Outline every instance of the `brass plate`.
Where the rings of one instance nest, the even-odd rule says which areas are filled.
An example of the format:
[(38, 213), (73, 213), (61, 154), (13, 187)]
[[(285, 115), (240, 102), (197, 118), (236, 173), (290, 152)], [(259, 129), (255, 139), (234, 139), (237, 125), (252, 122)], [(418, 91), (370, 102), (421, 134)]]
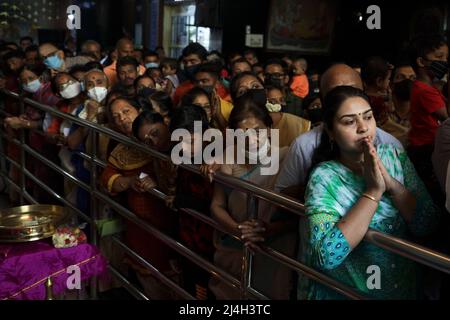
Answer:
[(23, 206), (0, 210), (0, 242), (4, 242), (13, 243), (34, 241), (50, 237), (53, 235), (57, 227), (66, 220), (70, 216), (64, 207), (52, 205), (26, 205), (28, 206)]

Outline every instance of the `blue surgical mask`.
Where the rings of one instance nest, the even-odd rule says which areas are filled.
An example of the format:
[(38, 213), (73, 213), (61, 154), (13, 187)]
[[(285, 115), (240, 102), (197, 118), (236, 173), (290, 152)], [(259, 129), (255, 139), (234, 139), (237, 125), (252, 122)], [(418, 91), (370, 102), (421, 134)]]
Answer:
[(145, 66), (147, 69), (152, 68), (159, 68), (159, 64), (154, 62), (149, 62), (151, 63), (146, 63)]
[(57, 56), (56, 54), (49, 57), (48, 57), (44, 60), (44, 64), (50, 69), (58, 69), (62, 66), (63, 62), (63, 60)]
[(23, 84), (23, 89), (28, 92), (30, 93), (34, 93), (38, 91), (41, 85), (41, 83), (39, 79), (35, 79), (27, 84)]

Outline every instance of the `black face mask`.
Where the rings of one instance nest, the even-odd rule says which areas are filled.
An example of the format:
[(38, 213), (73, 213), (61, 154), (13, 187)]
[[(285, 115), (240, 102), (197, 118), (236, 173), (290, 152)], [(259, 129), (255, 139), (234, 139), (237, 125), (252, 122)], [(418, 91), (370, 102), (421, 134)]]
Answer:
[(314, 124), (323, 121), (323, 115), (322, 110), (321, 108), (318, 108), (314, 109), (308, 110), (308, 116), (309, 120)]
[(432, 60), (430, 66), (429, 64), (428, 68), (438, 80), (442, 80), (449, 71), (449, 66), (447, 61), (444, 61)]
[(264, 84), (269, 86), (284, 87), (284, 80), (282, 77), (281, 79), (266, 75), (265, 78)]
[(393, 95), (398, 99), (402, 101), (409, 101), (411, 93), (413, 81), (409, 79), (406, 79), (401, 81), (394, 84), (393, 89)]
[(136, 93), (139, 95), (139, 96), (147, 98), (148, 97), (157, 91), (155, 90), (157, 89), (154, 89), (149, 87), (145, 87), (141, 89)]
[[(237, 101), (244, 98), (244, 97), (248, 97), (259, 106), (265, 106), (267, 102), (267, 97), (265, 89), (250, 89), (241, 96), (237, 98)], [(239, 104), (238, 102), (235, 104)]]
[(200, 66), (200, 64), (196, 64), (198, 65), (194, 65), (187, 67), (185, 67), (184, 72), (185, 75), (188, 79), (193, 80), (196, 73)]
[(204, 87), (200, 87), (210, 95), (213, 93), (215, 87), (213, 86), (202, 86)]

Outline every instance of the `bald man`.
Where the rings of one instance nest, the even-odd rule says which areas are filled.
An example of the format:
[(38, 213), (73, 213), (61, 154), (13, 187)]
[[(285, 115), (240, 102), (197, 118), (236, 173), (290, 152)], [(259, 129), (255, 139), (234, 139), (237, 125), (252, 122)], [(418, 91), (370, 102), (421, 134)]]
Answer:
[[(134, 53), (134, 47), (133, 42), (127, 38), (123, 38), (118, 41), (116, 45), (117, 55), (117, 60), (115, 61), (110, 65), (108, 67), (104, 68), (104, 72), (108, 78), (110, 87), (114, 87), (118, 82), (116, 66), (118, 58), (119, 59), (123, 57), (128, 56), (133, 57)], [(139, 75), (145, 74), (145, 67), (139, 64)]]
[[(319, 146), (321, 137), (323, 130), (323, 125), (316, 127), (312, 130), (296, 138), (292, 144), (284, 161), (277, 179), (275, 187), (275, 191), (280, 192), (284, 190), (284, 193), (298, 198), (301, 190), (306, 186), (308, 175), (312, 162), (312, 157), (316, 148)], [(360, 74), (346, 64), (337, 64), (332, 66), (322, 75), (321, 80), (320, 87), (322, 98), (335, 87), (344, 85), (358, 88), (362, 90), (363, 86)], [(404, 148), (397, 139), (377, 127), (377, 135), (375, 140), (375, 144), (393, 144), (400, 149)]]
[(67, 72), (72, 67), (76, 65), (83, 65), (93, 60), (92, 58), (84, 56), (69, 57), (65, 57), (64, 52), (51, 43), (45, 43), (39, 46), (39, 53), (42, 58), (45, 65), (51, 70), (52, 76), (59, 72)]

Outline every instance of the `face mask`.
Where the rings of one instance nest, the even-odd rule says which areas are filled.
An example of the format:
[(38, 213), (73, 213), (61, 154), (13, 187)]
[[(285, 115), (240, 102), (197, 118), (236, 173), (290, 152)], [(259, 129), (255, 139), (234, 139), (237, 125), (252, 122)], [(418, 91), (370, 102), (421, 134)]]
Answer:
[(60, 69), (63, 63), (63, 60), (58, 57), (60, 56), (54, 55), (49, 57), (48, 57), (44, 60), (44, 64), (50, 69)]
[(107, 88), (103, 87), (94, 87), (88, 90), (88, 97), (100, 103), (101, 102), (103, 101), (106, 96), (108, 92)]
[(85, 91), (86, 89), (84, 86), (84, 82), (82, 81), (80, 81), (80, 85), (81, 91)]
[(24, 90), (30, 93), (34, 93), (38, 91), (41, 85), (41, 83), (39, 79), (37, 79), (32, 81), (27, 84), (24, 84), (23, 87)]
[(393, 95), (398, 99), (402, 101), (409, 101), (411, 93), (413, 81), (409, 79), (406, 79), (401, 81), (394, 84), (393, 91)]
[(148, 97), (157, 91), (155, 90), (157, 89), (155, 89), (148, 87), (144, 87), (138, 91), (138, 95), (144, 97)]
[(61, 97), (62, 97), (65, 99), (71, 99), (79, 95), (81, 91), (81, 86), (79, 82), (74, 82), (66, 87), (65, 89), (60, 92)]
[(214, 86), (203, 86), (202, 89), (206, 91), (210, 96), (214, 90)]
[(271, 113), (280, 112), (282, 108), (282, 105), (280, 104), (273, 104), (269, 102), (267, 102), (266, 105), (267, 110)]
[(269, 159), (269, 151), (270, 147), (269, 140), (270, 139), (266, 138), (264, 144), (260, 146), (258, 150), (252, 151), (245, 151), (245, 155), (248, 160), (249, 160), (251, 164), (255, 163), (260, 163), (267, 164)]
[(272, 77), (270, 76), (266, 76), (265, 79), (265, 85), (275, 86), (280, 87), (284, 87), (284, 80), (282, 77), (281, 79)]
[(430, 66), (428, 66), (428, 68), (433, 74), (437, 79), (442, 80), (449, 71), (448, 61), (444, 61), (432, 60)]
[(184, 68), (184, 72), (187, 78), (192, 79), (190, 80), (194, 79), (194, 76), (198, 69), (199, 69), (200, 65), (201, 64), (196, 64), (198, 65), (194, 65), (187, 67)]
[(145, 66), (147, 69), (152, 68), (159, 68), (159, 64), (154, 62), (149, 62), (151, 63), (146, 63)]
[(318, 108), (314, 109), (308, 110), (308, 114), (309, 120), (314, 124), (323, 121), (322, 110), (321, 108)]

